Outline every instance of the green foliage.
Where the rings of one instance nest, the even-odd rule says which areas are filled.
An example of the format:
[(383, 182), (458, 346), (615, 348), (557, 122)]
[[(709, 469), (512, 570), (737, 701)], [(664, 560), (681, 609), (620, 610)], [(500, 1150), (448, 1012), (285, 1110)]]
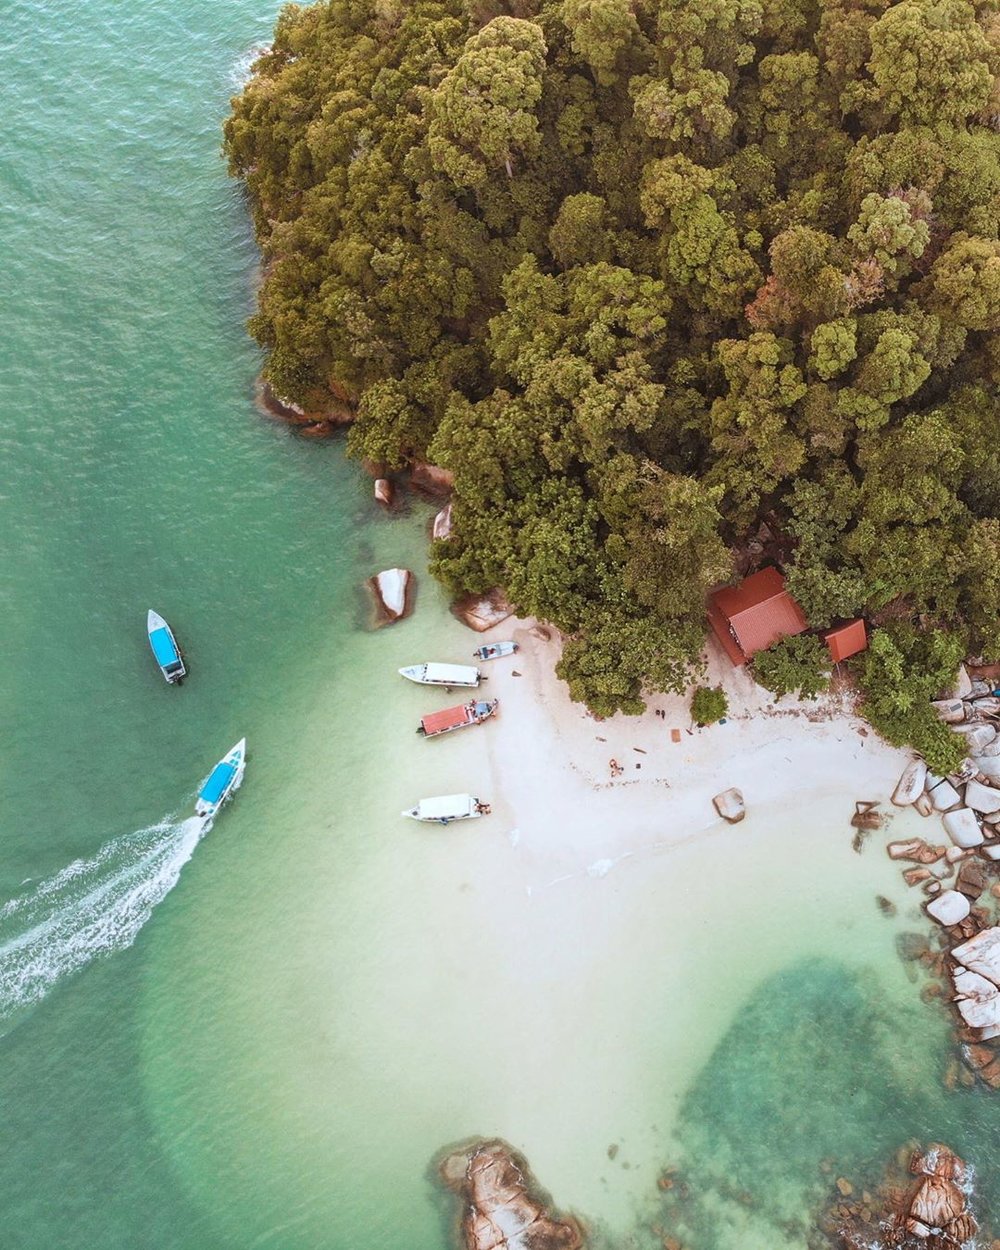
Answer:
[[(789, 585), (816, 628), (856, 614), (953, 630), (993, 657), (1000, 652), (1000, 461), (996, 416), (1000, 390), (1000, 27), (990, 0), (510, 0), (329, 0), (286, 9), (224, 127), (229, 169), (246, 183), (264, 267), (252, 332), (267, 353), (265, 373), (277, 393), (312, 410), (357, 401), (349, 453), (400, 468), (429, 457), (455, 473), (453, 533), (431, 555), (435, 572), (454, 591), (503, 585), (520, 606), (552, 621), (569, 636), (562, 669), (574, 696), (605, 712), (640, 706), (643, 690), (682, 689), (697, 666), (706, 591), (731, 577), (735, 556), (765, 524), (783, 555)], [(873, 717), (951, 748), (922, 708), (889, 711), (875, 698)]]
[(697, 725), (710, 725), (725, 717), (728, 709), (727, 697), (721, 687), (697, 687), (693, 693), (691, 701), (691, 718)]
[(911, 746), (922, 754), (933, 771), (943, 774), (954, 771), (966, 753), (965, 740), (937, 718), (929, 702), (951, 684), (958, 666), (964, 656), (964, 638), (960, 635), (937, 630), (921, 631), (910, 624), (883, 627), (874, 633), (868, 649), (854, 661), (863, 695), (862, 711), (879, 733), (894, 745)]
[(829, 650), (820, 638), (806, 633), (784, 639), (754, 656), (751, 666), (754, 679), (778, 697), (797, 692), (801, 699), (814, 699), (829, 688), (831, 661)]

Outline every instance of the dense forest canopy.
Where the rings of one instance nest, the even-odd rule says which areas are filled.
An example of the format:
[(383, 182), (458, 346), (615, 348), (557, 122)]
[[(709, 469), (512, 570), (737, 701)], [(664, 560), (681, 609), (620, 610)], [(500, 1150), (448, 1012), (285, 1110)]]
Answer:
[(815, 628), (863, 612), (884, 638), (863, 664), (870, 702), (897, 737), (936, 737), (921, 701), (965, 647), (1000, 658), (1000, 239), (1000, 17), (997, 0), (329, 0), (311, 7), (288, 6), (225, 127), (231, 171), (246, 181), (267, 270), (251, 330), (268, 352), (267, 376), (278, 393), (317, 411), (347, 395), (358, 404), (349, 450), (392, 468), (427, 459), (454, 471), (454, 534), (434, 550), (435, 572), (457, 591), (503, 586), (520, 610), (551, 620), (569, 636), (560, 668), (574, 695), (601, 712), (641, 707), (641, 689), (683, 689), (703, 643), (705, 590), (734, 576), (734, 554), (780, 549), (791, 589)]

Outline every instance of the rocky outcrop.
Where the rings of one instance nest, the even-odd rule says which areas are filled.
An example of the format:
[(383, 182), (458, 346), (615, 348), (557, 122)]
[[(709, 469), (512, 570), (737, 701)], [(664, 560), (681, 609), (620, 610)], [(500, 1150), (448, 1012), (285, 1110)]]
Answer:
[(394, 484), (390, 479), (383, 477), (377, 477), (374, 482), (374, 497), (377, 502), (387, 508), (391, 508), (395, 499), (395, 488)]
[(930, 916), (943, 926), (950, 927), (959, 924), (969, 916), (971, 909), (971, 905), (967, 897), (960, 892), (953, 890), (945, 890), (927, 903), (926, 910)]
[(524, 1159), (503, 1142), (494, 1140), (476, 1142), (448, 1153), (440, 1163), (439, 1170), (442, 1181), (462, 1200), (461, 1239), (465, 1250), (578, 1250), (585, 1245), (583, 1230), (575, 1220), (557, 1217), (537, 1190)]
[(450, 471), (441, 467), (422, 462), (415, 462), (410, 469), (410, 484), (417, 492), (434, 497), (439, 497), (448, 495), (454, 487), (454, 474)]
[(292, 401), (277, 395), (266, 381), (259, 379), (255, 389), (258, 406), (268, 415), (298, 427), (300, 434), (306, 437), (327, 437), (337, 429), (351, 424), (355, 419), (355, 409), (342, 398), (331, 396), (329, 404), (323, 404), (321, 411), (307, 410)]
[(730, 824), (740, 823), (744, 818), (746, 813), (744, 798), (739, 788), (730, 788), (715, 796), (712, 801), (719, 815)]
[(478, 632), (484, 632), (499, 624), (514, 614), (514, 610), (500, 589), (495, 589), (484, 595), (470, 595), (456, 601), (451, 608), (452, 614), (470, 628)]
[(367, 585), (374, 597), (376, 610), (376, 626), (391, 623), (408, 614), (411, 609), (414, 580), (412, 573), (407, 569), (393, 568), (379, 573), (368, 580)]
[(945, 1145), (933, 1144), (925, 1149), (904, 1149), (895, 1168), (882, 1187), (874, 1192), (862, 1191), (861, 1201), (846, 1202), (845, 1198), (855, 1193), (857, 1186), (837, 1180), (837, 1197), (821, 1224), (836, 1240), (836, 1244), (855, 1250), (868, 1250), (875, 1246), (896, 1250), (959, 1250), (976, 1236), (979, 1226), (968, 1204), (968, 1194), (971, 1187), (971, 1172), (967, 1164)]
[(432, 538), (436, 540), (444, 540), (450, 537), (452, 526), (452, 506), (450, 502), (435, 515), (432, 526)]

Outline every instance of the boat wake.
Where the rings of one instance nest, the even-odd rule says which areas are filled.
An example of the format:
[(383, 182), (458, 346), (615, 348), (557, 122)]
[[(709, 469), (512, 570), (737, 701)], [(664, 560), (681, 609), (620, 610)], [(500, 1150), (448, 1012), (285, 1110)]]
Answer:
[(211, 821), (196, 816), (179, 822), (170, 819), (109, 841), (93, 858), (78, 860), (0, 907), (0, 1035), (9, 1031), (23, 1011), (41, 1001), (59, 983), (98, 958), (129, 947), (157, 904), (169, 893)]

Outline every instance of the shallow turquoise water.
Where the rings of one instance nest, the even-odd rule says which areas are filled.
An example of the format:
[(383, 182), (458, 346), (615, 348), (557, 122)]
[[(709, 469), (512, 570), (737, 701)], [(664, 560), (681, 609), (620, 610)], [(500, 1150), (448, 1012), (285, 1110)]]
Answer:
[[(643, 958), (595, 968), (579, 988), (530, 969), (553, 1013), (520, 1032), (501, 1017), (510, 969), (498, 960), (493, 985), (476, 984), (461, 957), (463, 943), (487, 955), (493, 939), (481, 920), (493, 878), (503, 881), (502, 845), (480, 862), (468, 843), (403, 842), (392, 813), (424, 785), (431, 759), (441, 791), (462, 788), (479, 746), (420, 755), (409, 732), (420, 692), (399, 689), (393, 666), (469, 640), (437, 611), (441, 596), (423, 579), (416, 616), (390, 635), (367, 633), (361, 579), (390, 562), (421, 568), (426, 508), (390, 522), (373, 511), (369, 485), (333, 445), (301, 443), (254, 412), (251, 387), (260, 360), (241, 327), (250, 307), (256, 257), (238, 189), (225, 180), (218, 130), (247, 49), (266, 39), (277, 7), (263, 0), (123, 6), (110, 0), (20, 1), (6, 7), (0, 46), (6, 109), (0, 134), (3, 424), (0, 530), (4, 649), (1, 665), (3, 833), (0, 900), (27, 900), (0, 915), (1, 1244), (14, 1250), (407, 1247), (437, 1250), (451, 1218), (427, 1175), (434, 1154), (451, 1139), (502, 1131), (528, 1149), (528, 1120), (551, 1104), (550, 1172), (604, 1160), (607, 1102), (621, 1096), (629, 1124), (671, 1118), (677, 1130), (660, 1157), (634, 1157), (635, 1189), (610, 1198), (612, 1172), (569, 1196), (580, 1211), (615, 1225), (614, 1245), (647, 1244), (646, 1225), (622, 1232), (622, 1203), (648, 1190), (662, 1161), (684, 1162), (705, 1198), (682, 1214), (695, 1250), (780, 1245), (814, 1187), (820, 1159), (860, 1169), (912, 1134), (943, 1138), (977, 1156), (983, 1193), (999, 1197), (994, 1104), (976, 1094), (941, 1093), (942, 1032), (933, 1013), (899, 990), (899, 969), (876, 972), (891, 944), (871, 927), (871, 965), (798, 959), (793, 931), (785, 970), (747, 992), (738, 1020), (689, 1043), (703, 1055), (700, 1073), (675, 1089), (665, 1077), (676, 1057), (655, 1044), (679, 1008), (657, 963), (659, 895), (640, 914), (611, 897), (602, 934), (610, 955), (644, 940)], [(252, 753), (245, 790), (204, 844), (186, 846), (180, 821), (210, 764), (243, 733)], [(167, 689), (152, 665), (142, 627), (149, 606), (165, 613), (184, 642), (192, 674), (182, 690)], [(751, 1220), (731, 1185), (779, 1195), (778, 1216)], [(574, 912), (516, 916), (543, 940)], [(679, 863), (669, 887), (683, 893), (699, 869)], [(50, 898), (57, 927), (32, 936)], [(571, 1111), (574, 1130), (563, 1148), (558, 1121)], [(471, 1052), (492, 1077), (478, 1085)]]

